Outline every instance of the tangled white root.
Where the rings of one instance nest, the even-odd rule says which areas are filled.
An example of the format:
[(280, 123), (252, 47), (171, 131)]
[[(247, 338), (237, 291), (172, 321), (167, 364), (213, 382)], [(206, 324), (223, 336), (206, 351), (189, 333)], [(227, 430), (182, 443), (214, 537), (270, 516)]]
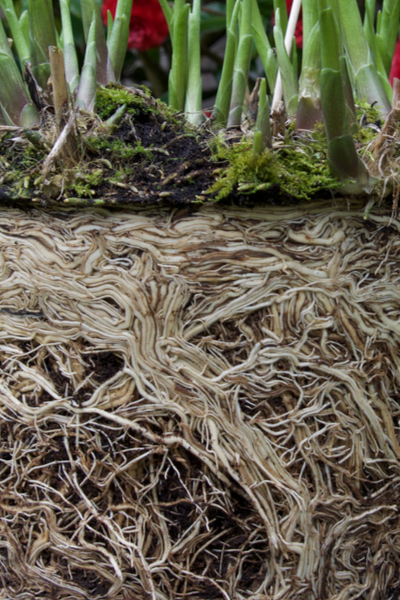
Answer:
[(186, 210), (144, 209), (131, 212), (28, 213), (4, 209), (0, 214), (0, 355), (2, 367), (0, 386), (0, 560), (1, 598), (24, 600), (36, 598), (189, 599), (379, 599), (396, 597), (400, 589), (400, 520), (398, 514), (400, 475), (399, 420), (400, 410), (400, 223), (380, 208), (365, 223), (360, 212), (338, 205), (332, 208), (311, 205), (296, 209), (204, 207), (192, 214)]

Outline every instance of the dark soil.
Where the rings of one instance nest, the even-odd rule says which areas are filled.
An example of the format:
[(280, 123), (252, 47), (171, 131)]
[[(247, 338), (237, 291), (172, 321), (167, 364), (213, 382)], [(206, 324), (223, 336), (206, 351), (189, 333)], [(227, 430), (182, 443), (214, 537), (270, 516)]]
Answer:
[[(127, 112), (117, 130), (108, 136), (102, 132), (91, 138), (87, 131), (79, 135), (79, 150), (84, 177), (79, 188), (64, 181), (60, 189), (51, 187), (46, 192), (32, 185), (32, 181), (40, 176), (45, 152), (24, 143), (17, 143), (11, 134), (0, 142), (0, 202), (8, 204), (32, 204), (46, 206), (57, 204), (111, 206), (133, 204), (161, 204), (185, 205), (212, 199), (209, 189), (216, 179), (215, 171), (220, 165), (215, 161), (211, 161), (210, 140), (214, 135), (206, 128), (195, 130), (190, 129), (179, 116), (165, 115), (154, 107), (143, 104), (143, 108), (135, 105), (134, 113)], [(102, 181), (97, 185), (90, 180), (91, 170), (102, 170)], [(61, 161), (52, 168), (50, 179), (63, 171)], [(20, 171), (20, 175), (12, 180), (8, 172), (13, 168)], [(21, 184), (21, 179), (31, 178), (29, 184)]]
[[(152, 157), (137, 155), (132, 163), (133, 171), (123, 182), (126, 188), (117, 188), (109, 183), (98, 188), (97, 195), (109, 204), (124, 204), (131, 203), (152, 204), (166, 201), (175, 204), (191, 204), (195, 199), (206, 200), (204, 194), (216, 179), (213, 173), (216, 167), (215, 163), (210, 161), (209, 134), (205, 132), (198, 135), (186, 131), (180, 123), (170, 123), (161, 115), (143, 111), (135, 114), (134, 118), (128, 116), (114, 135), (110, 136), (110, 144), (117, 138), (126, 144), (139, 142), (145, 150), (150, 150)], [(137, 189), (136, 194), (128, 185)], [(105, 154), (107, 158), (112, 156)]]
[[(54, 140), (45, 148), (39, 144), (35, 146), (21, 135), (16, 137), (15, 131), (0, 134), (0, 203), (7, 206), (30, 207), (85, 206), (116, 207), (138, 205), (196, 206), (200, 203), (215, 201), (218, 192), (211, 191), (227, 161), (217, 160), (211, 150), (216, 134), (208, 121), (196, 129), (189, 126), (180, 114), (171, 114), (165, 106), (150, 98), (141, 89), (132, 89), (132, 107), (128, 110), (115, 130), (108, 134), (104, 124), (121, 104), (115, 104), (109, 111), (103, 107), (99, 112), (101, 119), (79, 115), (77, 122), (78, 163), (68, 163), (68, 156), (56, 158), (44, 182), (42, 174), (43, 165)], [(228, 197), (219, 202), (250, 206), (268, 204), (297, 203), (298, 199), (283, 192), (278, 183), (271, 183), (267, 190), (242, 194), (233, 188)], [(42, 131), (52, 127), (52, 107), (48, 105), (42, 115)], [(239, 142), (243, 135), (242, 130), (230, 130), (225, 142), (232, 143)], [(332, 190), (318, 190), (318, 199), (333, 197)]]

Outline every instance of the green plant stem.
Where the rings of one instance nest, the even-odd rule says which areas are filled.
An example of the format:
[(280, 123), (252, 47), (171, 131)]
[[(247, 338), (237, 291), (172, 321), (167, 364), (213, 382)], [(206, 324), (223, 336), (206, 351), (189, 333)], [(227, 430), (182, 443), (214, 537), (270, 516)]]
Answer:
[(92, 24), (93, 14), (96, 14), (96, 21), (95, 38), (97, 58), (96, 65), (96, 72), (97, 82), (101, 85), (106, 85), (111, 82), (115, 82), (115, 76), (111, 61), (108, 52), (102, 20), (100, 10), (96, 0), (80, 0), (82, 17), (82, 21), (86, 43), (88, 44), (89, 34), (89, 30)]
[(388, 74), (385, 67), (381, 54), (381, 50), (379, 49), (377, 37), (369, 21), (369, 16), (370, 15), (366, 14), (364, 22), (364, 29), (367, 41), (371, 50), (373, 54), (375, 66), (380, 80), (387, 97), (391, 103), (392, 100), (392, 89), (389, 82)]
[(226, 125), (228, 117), (229, 108), (231, 99), (233, 72), (235, 62), (237, 39), (237, 22), (240, 4), (240, 0), (236, 0), (227, 33), (226, 45), (221, 77), (218, 87), (214, 111), (216, 122), (222, 125)]
[(276, 24), (274, 28), (274, 38), (275, 40), (278, 64), (281, 74), (281, 78), (277, 82), (274, 94), (273, 102), (273, 106), (280, 100), (279, 87), (281, 81), (282, 83), (283, 94), (286, 110), (289, 116), (295, 116), (297, 111), (298, 99), (298, 81), (286, 49), (280, 24), (280, 12), (279, 8), (275, 16), (276, 20)]
[(399, 27), (400, 7), (400, 0), (384, 0), (381, 12), (378, 13), (378, 24), (376, 36), (377, 47), (378, 47), (387, 76), (389, 74), (395, 49)]
[[(282, 99), (282, 92), (286, 93), (286, 101), (288, 111), (288, 102), (291, 97), (292, 99), (290, 110), (293, 114), (296, 112), (297, 102), (293, 93), (294, 89), (298, 87), (297, 80), (297, 75), (294, 71), (288, 56), (290, 52), (296, 25), (301, 5), (301, 0), (294, 0), (292, 5), (287, 29), (284, 35), (281, 22), (281, 10), (278, 8), (275, 13), (277, 30), (277, 34), (279, 42), (279, 52), (277, 47), (276, 49), (278, 56), (278, 63), (279, 69), (283, 69), (283, 72), (278, 71), (272, 104), (272, 109)], [(275, 36), (275, 27), (274, 30), (274, 36), (276, 47), (277, 45), (277, 39)], [(282, 90), (285, 85), (286, 91)], [(292, 68), (289, 68), (289, 64)]]
[(271, 132), (270, 125), (270, 108), (266, 91), (266, 80), (262, 79), (260, 83), (258, 109), (254, 138), (253, 150), (256, 154), (260, 154), (267, 148), (272, 148)]
[(187, 86), (185, 106), (186, 119), (193, 125), (197, 126), (205, 119), (202, 110), (202, 90), (201, 67), (200, 36), (201, 0), (193, 0), (193, 6), (192, 11), (189, 15), (188, 42), (188, 69)]
[(77, 92), (77, 96), (75, 104), (76, 107), (89, 112), (93, 111), (95, 104), (97, 83), (96, 78), (96, 65), (97, 61), (96, 42), (96, 36), (97, 16), (95, 12), (93, 12), (92, 19), (88, 34), (87, 43), (83, 67), (79, 85)]
[(27, 45), (29, 44), (29, 18), (28, 11), (26, 10), (21, 13), (21, 14), (19, 18), (19, 26), (24, 38)]
[(286, 32), (288, 23), (288, 16), (286, 2), (285, 0), (273, 0), (274, 11), (276, 16), (276, 14), (279, 9), (280, 19), (281, 19), (280, 24), (282, 31), (283, 36), (285, 37)]
[(115, 17), (110, 34), (108, 37), (107, 46), (110, 59), (117, 82), (120, 78), (125, 57), (129, 35), (129, 29), (132, 6), (132, 0), (118, 0)]
[(318, 21), (318, 2), (315, 0), (302, 0), (302, 14), (303, 36), (303, 53), (307, 50), (307, 46), (311, 43), (311, 33), (314, 27)]
[(277, 64), (275, 56), (268, 39), (265, 30), (258, 5), (257, 0), (252, 0), (252, 30), (253, 38), (256, 48), (264, 69), (268, 83), (269, 88), (271, 93), (273, 93), (275, 85), (277, 73)]
[[(328, 162), (332, 174), (342, 181), (346, 182), (347, 192), (358, 193), (362, 192), (373, 185), (365, 166), (359, 158), (350, 131), (343, 87), (341, 71), (341, 63), (342, 49), (337, 22), (332, 9), (328, 8), (321, 11), (320, 17), (321, 39), (321, 98), (325, 127), (328, 143)], [(350, 178), (353, 182), (348, 182)]]
[(159, 0), (159, 2), (163, 11), (169, 30), (170, 36), (172, 39), (173, 31), (173, 12), (170, 7), (167, 0)]
[(79, 86), (79, 67), (71, 21), (70, 4), (70, 0), (59, 0), (62, 24), (63, 44), (63, 48), (65, 71), (66, 80), (69, 87), (70, 92), (72, 92)]
[(250, 64), (252, 43), (251, 26), (251, 0), (242, 0), (240, 24), (240, 33), (238, 49), (235, 61), (232, 84), (232, 93), (228, 119), (227, 127), (236, 127), (240, 126), (244, 99), (247, 85), (248, 75)]
[(308, 42), (303, 52), (303, 61), (299, 85), (299, 96), (296, 120), (296, 128), (303, 130), (312, 130), (317, 123), (322, 121), (322, 111), (320, 87), (321, 53), (320, 28), (318, 21), (314, 26), (309, 36)]
[(0, 87), (0, 107), (7, 125), (14, 125), (26, 127), (33, 127), (39, 123), (39, 116), (29, 97), (17, 66), (12, 56), (7, 52), (0, 50), (0, 71), (2, 78), (2, 83)]
[(190, 9), (190, 4), (184, 4), (181, 0), (176, 0), (174, 7), (174, 12), (172, 45), (173, 49), (171, 69), (169, 76), (169, 105), (174, 109), (178, 111), (183, 111), (185, 106), (186, 85), (187, 73), (187, 49), (188, 27), (188, 20)]
[(384, 116), (390, 112), (391, 104), (385, 92), (372, 59), (362, 24), (360, 14), (356, 0), (337, 0), (340, 17), (340, 29), (344, 44), (352, 69), (357, 95), (360, 98), (366, 98), (370, 104), (376, 103)]
[(56, 38), (53, 13), (53, 8), (50, 0), (28, 0), (29, 29), (30, 45), (30, 56), (33, 74), (39, 84), (43, 89), (47, 89), (47, 81), (50, 75), (49, 55), (48, 50), (49, 46), (56, 46)]
[(25, 37), (23, 30), (16, 14), (12, 0), (0, 0), (0, 5), (3, 10), (8, 23), (10, 27), (13, 39), (18, 55), (22, 68), (25, 68), (25, 63), (30, 61), (30, 55), (29, 44)]
[(0, 19), (0, 71), (2, 78), (2, 82), (0, 86), (0, 115), (3, 114), (3, 121), (9, 125), (22, 125), (30, 127), (35, 125), (40, 121), (36, 110), (32, 104), (26, 89), (26, 87), (22, 80), (20, 72), (14, 60), (13, 55), (2, 23)]

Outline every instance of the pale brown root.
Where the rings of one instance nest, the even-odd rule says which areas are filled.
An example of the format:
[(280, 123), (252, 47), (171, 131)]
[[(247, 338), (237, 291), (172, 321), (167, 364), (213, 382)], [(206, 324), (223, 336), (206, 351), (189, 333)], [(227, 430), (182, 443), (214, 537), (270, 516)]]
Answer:
[(399, 498), (400, 474), (400, 223), (385, 209), (374, 209), (366, 222), (361, 209), (349, 211), (339, 203), (333, 208), (310, 205), (293, 209), (203, 207), (195, 213), (157, 208), (123, 212), (90, 211), (54, 213), (2, 209), (0, 216), (0, 435), (0, 599), (30, 600), (34, 598), (138, 600), (243, 600), (388, 599), (399, 594), (400, 535)]

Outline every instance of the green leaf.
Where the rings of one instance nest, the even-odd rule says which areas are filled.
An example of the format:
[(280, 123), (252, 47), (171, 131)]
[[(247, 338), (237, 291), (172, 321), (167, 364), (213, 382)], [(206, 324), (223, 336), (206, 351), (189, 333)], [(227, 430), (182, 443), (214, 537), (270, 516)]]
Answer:
[(22, 24), (18, 20), (12, 0), (0, 0), (0, 5), (4, 13), (11, 30), (13, 39), (22, 68), (24, 68), (26, 62), (30, 61), (30, 57), (29, 44), (25, 37), (26, 30), (22, 28)]
[(308, 47), (310, 43), (316, 43), (311, 41), (311, 33), (318, 21), (318, 2), (315, 0), (302, 0), (302, 14), (303, 36), (303, 56), (304, 58), (304, 53), (308, 51)]
[(19, 20), (19, 26), (24, 38), (27, 45), (29, 45), (29, 18), (28, 11), (26, 10), (21, 13)]
[(227, 127), (236, 127), (240, 126), (242, 112), (248, 78), (251, 56), (252, 43), (251, 26), (251, 0), (242, 0), (242, 5), (240, 23), (240, 31), (239, 44), (235, 61), (232, 84), (232, 93), (228, 119)]
[(307, 43), (303, 51), (303, 56), (302, 67), (306, 67), (316, 71), (320, 70), (321, 66), (321, 35), (320, 31), (319, 22), (316, 22), (310, 33)]
[(173, 12), (170, 7), (167, 0), (159, 0), (161, 8), (162, 8), (164, 15), (168, 25), (169, 31), (171, 37), (172, 39), (173, 31)]
[(233, 13), (235, 9), (236, 0), (226, 0), (226, 28), (227, 30), (232, 22)]
[(95, 21), (96, 25), (95, 30), (95, 39), (97, 56), (96, 69), (97, 82), (101, 85), (106, 85), (111, 82), (115, 82), (115, 76), (110, 58), (108, 52), (102, 20), (99, 6), (95, 0), (81, 0), (81, 5), (82, 21), (86, 43), (88, 43), (88, 37), (94, 13), (96, 17)]
[(321, 98), (325, 126), (328, 142), (349, 132), (346, 116), (346, 106), (341, 74), (340, 71), (340, 58), (342, 51), (336, 19), (331, 8), (323, 10), (320, 15), (321, 49), (321, 75), (320, 79), (321, 87)]
[(3, 26), (1, 19), (0, 20), (0, 51), (1, 51), (6, 54), (13, 60), (13, 56), (8, 39)]
[(43, 89), (47, 89), (47, 81), (50, 75), (50, 69), (48, 47), (57, 45), (53, 14), (53, 8), (51, 0), (28, 0), (29, 31), (30, 43), (30, 55), (33, 74), (39, 84)]
[(366, 0), (365, 3), (365, 18), (368, 18), (371, 24), (373, 24), (375, 20), (375, 14), (376, 0)]
[(77, 95), (75, 103), (75, 107), (90, 112), (94, 110), (96, 95), (97, 84), (96, 77), (97, 50), (96, 45), (96, 38), (97, 16), (94, 11), (92, 17), (91, 24), (88, 33), (87, 43), (84, 61), (79, 86), (77, 91)]
[(293, 36), (290, 53), (290, 59), (293, 69), (295, 75), (297, 78), (298, 68), (298, 53), (297, 49), (296, 40), (294, 36)]
[[(19, 70), (13, 58), (8, 51), (4, 51), (0, 48), (0, 71), (2, 79), (2, 84), (0, 87), (0, 104), (4, 118), (7, 124), (20, 126), (31, 127), (39, 123), (39, 117), (37, 111), (33, 106), (24, 84)], [(0, 40), (1, 48), (3, 45)]]
[[(328, 143), (328, 161), (331, 173), (340, 180), (346, 182), (346, 193), (359, 193), (367, 190), (373, 185), (373, 181), (369, 176), (367, 169), (358, 156), (350, 130), (350, 125), (343, 86), (345, 62), (342, 51), (336, 19), (332, 9), (328, 8), (321, 11), (320, 18), (321, 42), (321, 99), (325, 126)], [(348, 179), (354, 180), (349, 184)]]
[[(369, 193), (376, 182), (375, 178), (370, 176), (366, 167), (358, 155), (354, 145), (354, 140), (350, 134), (345, 135), (331, 140), (328, 145), (328, 162), (332, 175), (345, 182), (345, 186), (340, 190), (344, 193), (351, 194), (362, 194)], [(347, 182), (345, 181), (351, 178), (353, 181)]]
[(337, 0), (340, 14), (341, 35), (343, 38), (345, 48), (349, 58), (353, 73), (357, 96), (361, 98), (366, 98), (369, 104), (377, 103), (380, 108), (383, 115), (389, 114), (391, 108), (391, 104), (386, 94), (373, 63), (361, 20), (360, 14), (356, 0)]
[(379, 27), (376, 36), (377, 45), (387, 74), (389, 74), (395, 49), (399, 27), (400, 7), (400, 0), (384, 0), (383, 3), (381, 17), (379, 20)]
[(283, 38), (284, 37), (286, 32), (288, 20), (288, 15), (287, 11), (286, 2), (285, 0), (273, 0), (274, 9), (275, 13), (275, 18), (278, 11), (279, 11), (280, 22), (280, 26), (282, 31)]
[(312, 130), (317, 123), (322, 121), (322, 111), (320, 85), (321, 57), (321, 52), (320, 29), (318, 21), (312, 29), (309, 39), (303, 54), (303, 62), (299, 85), (299, 96), (296, 120), (296, 128), (304, 130)]
[(378, 74), (380, 80), (391, 105), (393, 92), (389, 82), (388, 76), (388, 72), (382, 59), (381, 51), (378, 44), (378, 39), (369, 20), (369, 16), (370, 15), (366, 14), (364, 22), (364, 29), (367, 41), (372, 52), (374, 61)]
[(273, 93), (275, 85), (277, 73), (277, 64), (275, 56), (273, 52), (264, 28), (257, 0), (252, 0), (252, 29), (253, 39), (267, 78), (268, 84), (271, 94)]
[(341, 79), (340, 72), (329, 68), (322, 68), (321, 75), (321, 97), (324, 120), (328, 141), (334, 138), (345, 134), (348, 130), (346, 118), (346, 111), (344, 95)]
[(106, 42), (108, 47), (109, 40), (112, 32), (113, 23), (113, 21), (114, 23), (112, 14), (110, 10), (107, 10), (107, 38)]
[(285, 105), (288, 116), (295, 116), (297, 111), (298, 101), (298, 81), (285, 47), (283, 33), (280, 24), (280, 10), (278, 9), (275, 16), (276, 20), (276, 24), (273, 30), (275, 42), (279, 69), (280, 69), (282, 80), (282, 86)]
[(202, 86), (201, 69), (200, 36), (201, 0), (193, 0), (193, 7), (192, 12), (189, 16), (188, 43), (188, 75), (185, 108), (186, 117), (189, 122), (197, 126), (205, 119), (202, 110)]
[(366, 98), (369, 104), (375, 104), (380, 110), (383, 115), (387, 115), (391, 109), (391, 104), (384, 90), (382, 82), (373, 64), (369, 64), (360, 68), (355, 75), (355, 84), (357, 92), (357, 96), (360, 98)]
[(347, 119), (348, 127), (352, 133), (356, 133), (358, 130), (358, 126), (355, 106), (352, 85), (349, 76), (346, 57), (342, 55), (339, 60), (339, 67), (345, 102)]
[(333, 169), (339, 179), (343, 179), (350, 178), (357, 179), (359, 166), (358, 161), (358, 155), (355, 147), (353, 137), (349, 134), (343, 134), (345, 135), (335, 137), (328, 142), (328, 155)]
[(174, 18), (172, 42), (173, 51), (171, 68), (169, 76), (169, 105), (174, 109), (178, 111), (184, 111), (185, 102), (187, 69), (187, 48), (188, 26), (188, 20), (190, 8), (190, 4), (184, 4), (176, 2), (174, 8)]
[(63, 48), (65, 72), (66, 79), (70, 92), (72, 92), (79, 86), (79, 69), (71, 20), (70, 2), (67, 0), (59, 0), (62, 24), (63, 42)]
[(217, 122), (223, 125), (227, 123), (229, 108), (231, 99), (232, 89), (233, 72), (235, 61), (237, 41), (237, 21), (240, 4), (240, 0), (236, 0), (229, 27), (227, 28), (225, 53), (221, 77), (218, 88), (215, 104), (214, 112)]
[(321, 58), (322, 68), (328, 68), (338, 72), (340, 68), (339, 58), (342, 54), (342, 48), (337, 23), (332, 9), (326, 9), (321, 12), (320, 18), (321, 44)]
[(127, 49), (127, 45), (129, 36), (129, 29), (132, 6), (132, 0), (118, 0), (115, 16), (111, 31), (108, 37), (107, 46), (115, 77), (119, 81)]
[(270, 124), (270, 107), (266, 91), (266, 80), (262, 79), (260, 83), (258, 109), (254, 139), (254, 144), (253, 148), (255, 153), (261, 153), (266, 148), (272, 148), (272, 144)]

